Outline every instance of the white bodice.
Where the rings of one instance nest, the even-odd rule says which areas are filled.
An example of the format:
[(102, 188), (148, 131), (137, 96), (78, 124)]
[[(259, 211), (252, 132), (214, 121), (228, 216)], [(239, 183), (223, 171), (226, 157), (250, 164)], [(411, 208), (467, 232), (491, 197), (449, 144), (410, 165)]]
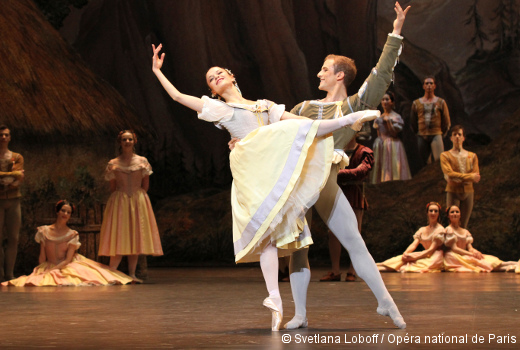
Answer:
[(206, 121), (213, 122), (218, 128), (225, 129), (234, 137), (241, 139), (245, 138), (250, 132), (261, 126), (271, 124), (279, 121), (285, 111), (285, 105), (279, 105), (267, 100), (259, 100), (253, 105), (246, 104), (226, 103), (219, 100), (212, 99), (206, 96), (202, 96), (204, 103), (202, 112), (198, 114), (198, 118)]

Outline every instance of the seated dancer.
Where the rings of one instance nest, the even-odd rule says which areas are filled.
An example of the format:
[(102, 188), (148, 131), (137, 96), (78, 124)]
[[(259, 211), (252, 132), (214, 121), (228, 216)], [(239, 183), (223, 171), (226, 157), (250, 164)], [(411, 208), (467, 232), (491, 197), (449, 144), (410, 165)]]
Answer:
[(304, 217), (307, 210), (315, 201), (319, 192), (327, 181), (333, 156), (333, 141), (329, 134), (337, 129), (354, 124), (374, 119), (381, 114), (377, 111), (365, 111), (326, 121), (314, 121), (285, 112), (285, 107), (266, 100), (251, 101), (242, 97), (234, 76), (229, 70), (219, 67), (211, 67), (206, 74), (206, 81), (213, 95), (220, 99), (213, 99), (206, 96), (200, 98), (180, 93), (168, 80), (161, 71), (165, 54), (159, 55), (162, 45), (156, 47), (152, 45), (154, 52), (152, 69), (162, 85), (174, 100), (198, 112), (199, 119), (215, 123), (217, 127), (226, 129), (232, 136), (239, 139), (230, 155), (230, 166), (233, 177), (231, 197), (233, 221), (233, 238), (236, 263), (259, 261), (269, 294), (262, 304), (272, 311), (272, 330), (278, 332), (283, 314), (282, 303), (278, 286), (278, 255), (282, 256), (313, 243)]
[[(439, 222), (441, 206), (435, 202), (431, 202), (426, 205), (426, 209), (428, 220), (428, 226), (421, 227), (413, 236), (414, 240), (402, 255), (397, 256), (377, 264), (380, 271), (417, 272), (423, 273), (426, 272), (441, 272), (443, 269), (443, 250), (442, 250), (444, 239), (445, 229)], [(424, 247), (423, 251), (415, 251), (420, 244)]]
[(460, 226), (461, 213), (459, 207), (452, 205), (447, 210), (450, 223), (446, 228), (445, 246), (450, 249), (444, 253), (444, 264), (446, 272), (480, 272), (503, 271), (503, 272), (514, 271), (518, 267), (518, 263), (514, 261), (509, 261), (505, 262), (494, 256), (483, 254), (472, 246), (473, 242), (473, 238), (470, 232)]
[(60, 200), (55, 207), (57, 218), (55, 223), (51, 225), (38, 227), (35, 239), (40, 245), (39, 264), (29, 276), (24, 276), (2, 283), (5, 286), (73, 286), (96, 285), (125, 284), (132, 282), (132, 278), (114, 269), (80, 255), (77, 251), (81, 245), (78, 232), (69, 228), (67, 224), (74, 210), (74, 205), (66, 200)]

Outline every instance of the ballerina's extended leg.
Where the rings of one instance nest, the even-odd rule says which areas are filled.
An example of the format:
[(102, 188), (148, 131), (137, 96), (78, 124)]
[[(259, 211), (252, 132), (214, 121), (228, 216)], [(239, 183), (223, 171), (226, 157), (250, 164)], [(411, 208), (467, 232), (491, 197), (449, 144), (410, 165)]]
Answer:
[(361, 123), (373, 120), (380, 117), (380, 111), (376, 110), (366, 110), (348, 114), (340, 118), (335, 119), (321, 120), (316, 137), (323, 136), (341, 128), (352, 125), (357, 121), (361, 122)]

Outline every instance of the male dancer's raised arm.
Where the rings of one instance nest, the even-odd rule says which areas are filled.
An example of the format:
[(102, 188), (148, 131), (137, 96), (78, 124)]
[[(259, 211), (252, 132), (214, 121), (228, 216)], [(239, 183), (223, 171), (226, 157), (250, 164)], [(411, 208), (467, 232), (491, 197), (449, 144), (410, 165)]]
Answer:
[[(327, 93), (326, 98), (319, 100), (305, 101), (292, 108), (291, 113), (308, 117), (312, 119), (333, 119), (352, 112), (367, 109), (379, 103), (392, 79), (393, 69), (397, 61), (402, 41), (400, 34), (409, 6), (404, 11), (397, 1), (395, 5), (396, 19), (393, 24), (393, 31), (388, 38), (378, 63), (357, 93), (349, 97), (346, 90), (356, 76), (356, 68), (353, 60), (344, 56), (332, 55), (327, 56), (321, 69), (317, 76), (320, 80), (319, 89)], [(341, 243), (349, 252), (356, 272), (368, 285), (378, 300), (378, 313), (392, 318), (394, 324), (400, 328), (405, 328), (406, 324), (392, 298), (388, 292), (373, 259), (367, 249), (358, 229), (356, 217), (348, 201), (337, 184), (338, 165), (333, 165), (327, 182), (315, 206), (320, 216)], [(310, 269), (308, 261), (308, 248), (296, 251), (292, 256), (289, 267), (291, 287), (295, 304), (295, 317), (284, 326), (288, 329), (307, 327), (306, 306), (307, 291), (310, 280)], [(335, 148), (342, 150), (355, 134), (355, 130), (343, 129), (334, 132)], [(308, 214), (307, 222), (312, 223)], [(310, 209), (307, 214), (313, 213)]]

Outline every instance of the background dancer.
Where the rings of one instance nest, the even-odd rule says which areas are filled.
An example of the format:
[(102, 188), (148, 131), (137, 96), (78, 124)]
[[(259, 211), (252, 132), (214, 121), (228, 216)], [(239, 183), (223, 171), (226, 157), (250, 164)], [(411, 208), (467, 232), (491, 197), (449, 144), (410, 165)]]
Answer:
[(417, 140), (420, 157), (422, 162), (422, 166), (426, 165), (431, 155), (434, 161), (438, 161), (442, 152), (444, 151), (443, 137), (448, 131), (450, 127), (450, 120), (449, 111), (445, 100), (435, 95), (434, 93), (436, 86), (434, 77), (428, 76), (423, 81), (424, 96), (412, 102), (410, 123), (413, 130), (417, 135)]
[(119, 133), (117, 140), (120, 146), (120, 156), (109, 161), (106, 170), (105, 179), (110, 181), (110, 189), (112, 193), (108, 200), (104, 214), (100, 235), (99, 256), (110, 256), (110, 267), (114, 269), (118, 268), (123, 256), (127, 255), (129, 274), (135, 282), (142, 283), (143, 281), (136, 277), (136, 270), (139, 254), (158, 256), (163, 255), (158, 228), (147, 191), (149, 187), (149, 177), (152, 173), (152, 169), (146, 158), (135, 154), (136, 134), (131, 130), (124, 130)]
[[(17, 254), (18, 246), (19, 233), (21, 225), (21, 198), (20, 185), (24, 179), (24, 160), (21, 154), (9, 150), (8, 146), (11, 139), (11, 130), (6, 126), (1, 124), (0, 129), (0, 282), (14, 278), (14, 268)], [(4, 232), (7, 237), (4, 238)], [(6, 242), (4, 247), (4, 239)]]
[(483, 254), (473, 247), (473, 238), (470, 232), (466, 229), (460, 226), (461, 212), (458, 206), (453, 205), (447, 208), (448, 217), (450, 221), (450, 225), (446, 227), (446, 232), (445, 245), (450, 249), (445, 253), (444, 260), (445, 270), (449, 272), (487, 272), (496, 271), (513, 272), (518, 265), (517, 261), (503, 261), (494, 256)]
[(394, 111), (395, 101), (395, 97), (393, 92), (387, 91), (380, 102), (383, 109), (382, 117), (377, 119), (373, 124), (373, 128), (377, 129), (378, 136), (374, 142), (373, 148), (375, 161), (370, 177), (371, 183), (375, 184), (387, 181), (402, 180), (410, 180), (411, 176), (405, 149), (403, 144), (398, 135), (403, 128), (404, 122), (400, 115)]
[(74, 210), (74, 205), (66, 200), (59, 200), (55, 207), (57, 217), (56, 222), (50, 225), (38, 227), (35, 239), (40, 245), (39, 264), (29, 276), (22, 276), (1, 284), (5, 286), (74, 286), (95, 285), (126, 284), (132, 282), (132, 278), (114, 269), (80, 255), (77, 251), (81, 245), (78, 232), (69, 228), (67, 224)]
[[(377, 264), (380, 271), (417, 272), (441, 272), (444, 268), (443, 260), (444, 256), (442, 248), (444, 243), (445, 229), (440, 223), (440, 214), (441, 206), (436, 202), (431, 202), (426, 205), (426, 210), (428, 221), (428, 225), (420, 228), (413, 236), (414, 240), (402, 255), (397, 256)], [(418, 248), (419, 244), (423, 246), (424, 250), (420, 251), (414, 251)]]
[(442, 153), (440, 157), (441, 161), (441, 167), (447, 182), (446, 190), (446, 200), (447, 206), (456, 205), (461, 209), (461, 226), (466, 229), (473, 209), (474, 199), (474, 188), (473, 184), (479, 182), (481, 178), (479, 170), (478, 159), (476, 154), (468, 151), (463, 148), (464, 136), (464, 127), (457, 125), (451, 129), (451, 140), (453, 145), (451, 150)]

